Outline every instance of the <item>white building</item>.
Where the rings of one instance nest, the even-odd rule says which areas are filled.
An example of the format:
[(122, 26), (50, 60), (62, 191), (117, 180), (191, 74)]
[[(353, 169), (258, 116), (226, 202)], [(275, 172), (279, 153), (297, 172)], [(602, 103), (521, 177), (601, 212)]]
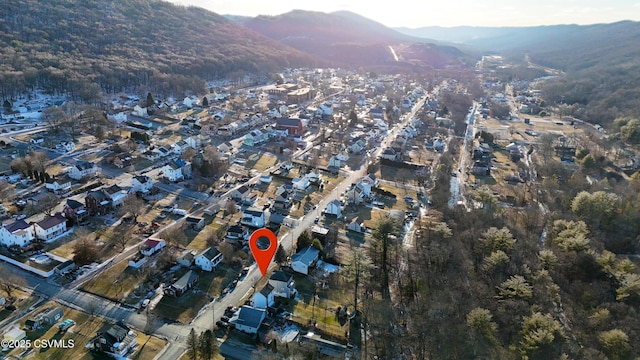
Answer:
[(219, 252), (217, 248), (213, 247), (209, 247), (196, 255), (195, 259), (195, 263), (201, 270), (206, 271), (211, 271), (217, 267), (217, 265), (221, 263), (223, 259), (223, 255)]
[(244, 211), (242, 221), (241, 219), (241, 224), (244, 225), (256, 228), (260, 228), (265, 226), (265, 215), (263, 211), (253, 208), (249, 208)]
[(252, 300), (252, 304), (254, 308), (261, 309), (266, 309), (275, 305), (275, 295), (273, 286), (267, 283), (259, 292), (255, 293)]
[(316, 263), (319, 258), (319, 250), (314, 247), (310, 246), (301, 250), (297, 253), (292, 256), (291, 268), (295, 271), (303, 274), (308, 275), (310, 270)]
[(60, 177), (56, 177), (48, 179), (45, 184), (45, 188), (55, 193), (63, 193), (71, 189), (71, 179), (67, 176)]
[(67, 231), (66, 223), (67, 219), (60, 214), (56, 214), (56, 215), (48, 217), (34, 224), (35, 233), (35, 237), (46, 242), (50, 242), (55, 240), (62, 235)]
[(130, 192), (135, 193), (139, 192), (144, 194), (150, 192), (153, 186), (153, 180), (151, 177), (145, 176), (134, 176), (132, 179), (132, 186), (130, 190)]
[(23, 220), (18, 220), (14, 222), (9, 224), (2, 224), (0, 231), (0, 243), (7, 246), (17, 245), (23, 247), (27, 246), (31, 241), (35, 239), (34, 228)]
[(272, 274), (267, 283), (274, 287), (274, 295), (277, 296), (287, 298), (292, 298), (296, 296), (297, 291), (295, 287), (295, 282), (293, 278), (293, 275), (279, 270), (275, 270)]
[(68, 176), (73, 179), (78, 180), (85, 178), (91, 178), (96, 176), (98, 172), (98, 168), (96, 167), (94, 163), (79, 160), (76, 164), (68, 169)]
[(335, 215), (338, 219), (342, 218), (341, 208), (341, 204), (339, 200), (335, 200), (331, 201), (327, 206), (325, 212), (325, 214), (331, 215)]
[(266, 310), (262, 309), (257, 309), (252, 307), (246, 306), (241, 307), (237, 314), (233, 316), (229, 321), (234, 324), (236, 329), (244, 332), (250, 334), (257, 334), (259, 328), (263, 321), (266, 317)]

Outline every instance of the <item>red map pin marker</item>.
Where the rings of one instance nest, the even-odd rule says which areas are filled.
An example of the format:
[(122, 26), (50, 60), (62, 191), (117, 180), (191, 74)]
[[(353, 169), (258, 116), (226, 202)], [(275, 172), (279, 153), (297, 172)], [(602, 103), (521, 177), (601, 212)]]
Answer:
[[(265, 276), (267, 270), (275, 254), (278, 244), (277, 236), (270, 230), (266, 228), (261, 228), (254, 231), (251, 235), (249, 241), (250, 249), (257, 264), (261, 272), (262, 276)], [(269, 247), (264, 250), (258, 247), (258, 240), (261, 238), (265, 238), (269, 240)]]

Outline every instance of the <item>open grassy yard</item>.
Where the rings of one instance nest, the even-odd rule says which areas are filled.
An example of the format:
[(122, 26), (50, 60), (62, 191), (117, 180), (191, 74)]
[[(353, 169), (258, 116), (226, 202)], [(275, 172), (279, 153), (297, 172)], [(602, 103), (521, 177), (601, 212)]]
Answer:
[[(58, 306), (62, 308), (64, 313), (63, 319), (72, 319), (77, 323), (65, 332), (59, 332), (57, 325), (32, 332), (27, 333), (30, 340), (40, 339), (73, 341), (75, 345), (71, 348), (65, 349), (60, 348), (38, 349), (34, 349), (32, 353), (36, 359), (94, 359), (95, 355), (91, 354), (85, 347), (88, 342), (95, 337), (97, 332), (107, 322), (103, 320), (73, 309), (65, 307), (53, 302), (49, 302), (41, 308)], [(137, 338), (138, 346), (133, 354), (128, 355), (130, 359), (151, 360), (166, 346), (166, 341), (153, 336), (149, 336), (134, 330), (138, 334)], [(12, 355), (18, 355), (22, 350), (16, 349), (9, 353)], [(22, 325), (28, 318), (24, 317), (21, 321)]]
[[(348, 328), (347, 323), (341, 325), (335, 313), (335, 309), (347, 305), (350, 300), (346, 291), (340, 286), (331, 287), (327, 286), (324, 287), (314, 283), (314, 279), (306, 276), (300, 276), (294, 275), (296, 283), (296, 287), (300, 293), (301, 300), (297, 302), (293, 300), (287, 302), (287, 310), (293, 314), (292, 320), (304, 327), (307, 327), (315, 321), (317, 329), (338, 340), (346, 340), (345, 333)], [(315, 290), (318, 296), (314, 299), (313, 294)]]
[(179, 297), (163, 296), (153, 310), (154, 313), (163, 318), (174, 321), (186, 324), (196, 317), (199, 311), (204, 305), (210, 301), (208, 295), (201, 292), (195, 292), (191, 290)]
[(392, 181), (400, 183), (412, 184), (413, 185), (417, 184), (417, 179), (414, 171), (412, 170), (394, 167), (393, 166), (381, 165), (379, 171), (375, 175), (379, 178), (385, 180)]
[(83, 286), (83, 290), (92, 293), (112, 299), (120, 301), (126, 298), (128, 294), (138, 287), (142, 279), (138, 274), (136, 270), (128, 267), (128, 261), (123, 261), (114, 265), (107, 270), (94, 277)]
[(276, 164), (278, 160), (277, 157), (267, 153), (263, 153), (261, 154), (253, 154), (249, 157), (247, 162), (244, 166), (248, 169), (254, 169), (261, 172), (267, 169)]
[(207, 238), (212, 234), (217, 234), (225, 225), (219, 223), (220, 219), (219, 220), (217, 216), (212, 219), (211, 217), (205, 217), (205, 227), (198, 232), (191, 230), (187, 230), (186, 233), (190, 240), (187, 246), (188, 249), (203, 250), (208, 247), (207, 242)]

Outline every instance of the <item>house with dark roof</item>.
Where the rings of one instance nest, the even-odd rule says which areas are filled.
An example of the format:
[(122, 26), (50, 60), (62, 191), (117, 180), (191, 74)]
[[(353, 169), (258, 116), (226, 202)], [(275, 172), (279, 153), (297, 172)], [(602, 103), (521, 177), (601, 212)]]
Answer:
[(46, 242), (50, 242), (55, 240), (66, 232), (67, 230), (66, 224), (67, 220), (64, 216), (58, 213), (53, 216), (49, 216), (42, 220), (34, 224), (35, 233), (35, 237)]
[(236, 329), (243, 332), (250, 334), (257, 334), (259, 328), (265, 318), (267, 313), (265, 309), (257, 309), (246, 305), (241, 307), (239, 311), (235, 315), (230, 318), (230, 323), (234, 324)]
[(307, 275), (309, 274), (309, 270), (316, 264), (319, 258), (319, 250), (314, 247), (310, 246), (302, 249), (291, 257), (291, 268), (295, 271)]
[(275, 305), (275, 298), (274, 287), (268, 283), (259, 291), (255, 293), (252, 299), (252, 306), (257, 309), (266, 309)]
[(188, 216), (184, 219), (186, 223), (190, 229), (198, 231), (202, 229), (205, 225), (203, 217), (192, 216)]
[(226, 233), (225, 238), (229, 240), (233, 243), (241, 243), (241, 242), (249, 237), (249, 233), (247, 229), (239, 225), (233, 225), (228, 228)]
[(135, 351), (138, 344), (136, 339), (138, 335), (123, 323), (118, 323), (116, 324), (107, 324), (97, 331), (97, 336), (90, 343), (91, 350), (102, 353), (112, 354), (120, 358), (125, 357)]
[(121, 187), (116, 184), (103, 188), (104, 193), (110, 198), (112, 207), (116, 207), (121, 205), (125, 202), (129, 195), (129, 191)]
[(249, 208), (244, 210), (242, 214), (242, 220), (239, 222), (243, 225), (248, 226), (252, 228), (260, 228), (264, 226), (266, 220), (265, 218), (264, 211), (254, 208)]
[(298, 118), (294, 118), (282, 117), (277, 120), (276, 128), (282, 130), (286, 130), (290, 136), (301, 136), (304, 132), (304, 127), (302, 121)]
[(25, 247), (31, 243), (35, 238), (35, 232), (34, 228), (23, 220), (19, 220), (7, 224), (3, 223), (0, 229), (0, 244), (7, 246), (11, 246), (16, 245), (23, 247)]
[(112, 209), (111, 198), (101, 189), (96, 189), (98, 190), (93, 190), (88, 193), (85, 198), (85, 205), (87, 209), (91, 215), (100, 215), (105, 214)]
[(275, 270), (269, 278), (268, 282), (274, 289), (274, 295), (277, 296), (287, 298), (293, 298), (297, 293), (295, 286), (295, 281), (292, 274), (279, 270)]
[(251, 194), (251, 190), (252, 189), (247, 186), (243, 185), (238, 188), (231, 191), (229, 195), (231, 199), (232, 199), (237, 202), (235, 203), (240, 203), (244, 201), (245, 199), (249, 198)]
[(190, 178), (191, 174), (191, 163), (180, 159), (177, 159), (164, 166), (162, 169), (162, 173), (164, 178), (171, 182), (176, 182), (184, 180)]
[(93, 163), (81, 160), (78, 160), (75, 165), (69, 168), (68, 172), (68, 176), (73, 179), (78, 180), (85, 178), (91, 178), (96, 176), (98, 172), (97, 166)]
[(180, 296), (197, 284), (199, 278), (198, 274), (193, 271), (194, 270), (190, 270), (185, 274), (172, 285), (164, 289), (164, 294), (177, 297)]
[(63, 193), (69, 191), (71, 188), (71, 179), (65, 175), (66, 176), (54, 177), (50, 178), (46, 181), (45, 186), (46, 189), (57, 194)]
[(139, 175), (132, 178), (132, 185), (130, 191), (132, 193), (141, 193), (145, 194), (150, 192), (153, 186), (153, 181), (152, 177)]
[(216, 268), (219, 263), (223, 261), (223, 255), (219, 252), (217, 248), (213, 247), (210, 247), (197, 254), (194, 260), (196, 265), (203, 271), (211, 271)]
[(88, 212), (84, 204), (76, 200), (72, 199), (67, 199), (67, 201), (63, 208), (63, 213), (67, 219), (72, 220), (76, 223), (78, 223), (84, 220), (88, 216)]

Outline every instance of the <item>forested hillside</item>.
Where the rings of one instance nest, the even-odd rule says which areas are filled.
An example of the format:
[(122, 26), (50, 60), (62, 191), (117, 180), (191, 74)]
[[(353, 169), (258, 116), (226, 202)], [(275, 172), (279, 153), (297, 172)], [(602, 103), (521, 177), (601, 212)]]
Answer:
[(99, 91), (114, 92), (134, 89), (139, 86), (147, 87), (157, 94), (179, 95), (186, 90), (200, 90), (203, 86), (203, 79), (212, 79), (238, 72), (265, 73), (288, 66), (298, 66), (315, 64), (309, 56), (253, 32), (219, 15), (199, 8), (177, 6), (167, 2), (152, 0), (123, 0), (119, 1), (97, 0), (80, 1), (74, 0), (18, 0), (3, 4), (0, 14), (0, 97), (13, 97), (19, 92), (37, 85), (51, 92), (68, 92), (85, 100), (91, 100)]

